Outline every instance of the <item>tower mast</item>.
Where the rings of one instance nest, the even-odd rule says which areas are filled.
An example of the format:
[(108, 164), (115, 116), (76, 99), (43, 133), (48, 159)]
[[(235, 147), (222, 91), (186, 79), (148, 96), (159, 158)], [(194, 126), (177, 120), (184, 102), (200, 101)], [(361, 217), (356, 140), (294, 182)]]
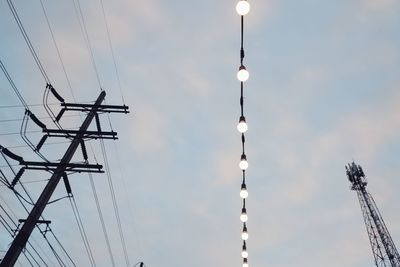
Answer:
[(397, 250), (378, 208), (371, 194), (366, 191), (367, 181), (364, 173), (360, 165), (356, 165), (354, 162), (346, 166), (346, 173), (351, 184), (351, 190), (356, 190), (366, 227), (372, 250), (376, 267), (400, 267), (400, 256), (398, 250)]

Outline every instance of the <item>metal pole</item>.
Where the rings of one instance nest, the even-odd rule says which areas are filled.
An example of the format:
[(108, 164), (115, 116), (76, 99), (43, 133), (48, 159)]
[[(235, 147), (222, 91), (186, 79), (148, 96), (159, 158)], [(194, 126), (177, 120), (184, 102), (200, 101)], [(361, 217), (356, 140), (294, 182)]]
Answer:
[(60, 162), (59, 166), (57, 167), (29, 215), (26, 221), (18, 233), (0, 264), (0, 267), (7, 267), (14, 266), (21, 252), (24, 248), (37, 222), (41, 218), (42, 213), (56, 188), (68, 164), (72, 158), (82, 139), (84, 133), (88, 128), (95, 115), (98, 108), (104, 99), (106, 94), (105, 91), (102, 91), (80, 128), (80, 133), (76, 135)]

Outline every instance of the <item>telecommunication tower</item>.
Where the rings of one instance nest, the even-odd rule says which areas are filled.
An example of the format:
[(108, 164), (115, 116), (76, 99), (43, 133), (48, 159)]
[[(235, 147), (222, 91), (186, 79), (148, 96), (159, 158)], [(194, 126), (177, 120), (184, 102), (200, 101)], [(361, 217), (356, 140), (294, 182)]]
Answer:
[(400, 267), (400, 256), (398, 252), (377, 206), (371, 194), (366, 191), (367, 181), (364, 173), (360, 165), (356, 165), (354, 162), (346, 166), (346, 173), (351, 184), (351, 189), (357, 192), (358, 197), (367, 231), (371, 245), (376, 267)]

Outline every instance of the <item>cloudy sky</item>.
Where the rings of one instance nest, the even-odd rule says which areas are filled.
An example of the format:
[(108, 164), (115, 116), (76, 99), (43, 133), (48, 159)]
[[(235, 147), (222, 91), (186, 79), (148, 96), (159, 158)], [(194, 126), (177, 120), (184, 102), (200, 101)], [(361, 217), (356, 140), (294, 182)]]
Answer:
[[(142, 260), (148, 267), (171, 266), (187, 267), (214, 266), (241, 266), (240, 212), (241, 202), (239, 195), (241, 173), (237, 165), (241, 151), (240, 136), (236, 129), (239, 114), (239, 83), (235, 77), (239, 62), (240, 20), (235, 11), (236, 1), (192, 1), (130, 0), (103, 1), (122, 87), (122, 95), (117, 82), (101, 6), (99, 0), (80, 0), (100, 80), (99, 86), (72, 1), (43, 1), (71, 84), (69, 88), (39, 1), (14, 0), (14, 4), (36, 51), (54, 87), (69, 101), (73, 102), (72, 91), (77, 102), (94, 101), (100, 92), (100, 85), (107, 91), (107, 104), (128, 104), (131, 110), (129, 115), (110, 115), (112, 127), (119, 134), (119, 140), (105, 142), (131, 266)], [(358, 267), (375, 266), (355, 191), (350, 191), (343, 165), (353, 160), (362, 165), (369, 181), (368, 190), (373, 194), (396, 244), (400, 247), (400, 178), (400, 89), (400, 2), (396, 0), (342, 0), (330, 1), (302, 0), (298, 1), (254, 0), (245, 25), (246, 64), (251, 76), (245, 87), (245, 112), (249, 127), (246, 142), (248, 161), (249, 263), (255, 267)], [(41, 104), (45, 83), (19, 31), (6, 2), (0, 2), (0, 57), (32, 111), (39, 117), (47, 117)], [(97, 266), (111, 266), (99, 220), (89, 178), (86, 174), (74, 174), (70, 180), (95, 258)], [(69, 202), (65, 199), (47, 206), (45, 218), (52, 221), (52, 228), (78, 266), (90, 266)], [(22, 105), (1, 73), (0, 144), (27, 159), (40, 160), (26, 147), (16, 147), (24, 144), (18, 134), (21, 121), (4, 121), (22, 118), (24, 110), (21, 106), (9, 108), (3, 106)], [(106, 175), (96, 174), (94, 178), (117, 267), (125, 265)], [(26, 185), (34, 198), (39, 195), (49, 174), (30, 171), (21, 178)], [(26, 218), (26, 214), (11, 191), (2, 186), (0, 204), (15, 213), (14, 219)], [(59, 160), (68, 144), (46, 145), (42, 152), (52, 160)], [(90, 162), (104, 162), (98, 141), (91, 141)], [(36, 231), (33, 237), (50, 262), (56, 261), (41, 237)], [(12, 239), (4, 229), (0, 228), (0, 250), (5, 251)], [(76, 127), (81, 123), (78, 116), (64, 118), (63, 127)], [(61, 183), (52, 199), (66, 195)], [(111, 129), (107, 116), (102, 116), (103, 129)], [(34, 132), (28, 134), (32, 140), (38, 140), (40, 133)], [(43, 118), (49, 129), (53, 127), (49, 118)], [(9, 174), (3, 159), (0, 168)], [(40, 130), (34, 125), (29, 125), (30, 132)], [(83, 161), (78, 152), (73, 161)], [(21, 266), (30, 266), (21, 258)]]

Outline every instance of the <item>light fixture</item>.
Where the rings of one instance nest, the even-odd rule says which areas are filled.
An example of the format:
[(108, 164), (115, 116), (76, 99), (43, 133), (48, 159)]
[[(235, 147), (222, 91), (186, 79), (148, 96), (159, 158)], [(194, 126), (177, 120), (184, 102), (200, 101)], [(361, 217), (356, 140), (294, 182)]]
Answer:
[(237, 128), (240, 133), (244, 133), (248, 130), (248, 126), (247, 124), (244, 116), (241, 116), (239, 120), (239, 122), (237, 126)]
[(243, 45), (244, 43), (244, 15), (248, 14), (250, 7), (249, 3), (245, 0), (240, 0), (236, 6), (236, 10), (239, 15), (241, 15), (241, 36), (240, 59), (240, 65), (239, 69), (237, 73), (237, 78), (240, 82), (240, 115), (239, 122), (237, 125), (237, 129), (241, 134), (242, 150), (241, 159), (240, 157), (239, 167), (242, 171), (242, 181), (240, 193), (240, 196), (242, 199), (243, 204), (240, 216), (240, 219), (243, 225), (241, 236), (243, 243), (241, 254), (243, 259), (243, 263), (242, 267), (248, 267), (248, 253), (246, 245), (249, 235), (247, 229), (247, 225), (248, 217), (246, 207), (246, 199), (248, 196), (248, 192), (246, 186), (246, 171), (249, 165), (247, 159), (245, 152), (245, 133), (247, 132), (248, 128), (244, 114), (244, 84), (249, 78), (249, 73), (244, 65), (244, 61), (245, 53)]
[(240, 220), (243, 222), (247, 222), (248, 218), (246, 210), (246, 208), (242, 208), (242, 211), (240, 216)]
[(247, 241), (249, 236), (248, 234), (246, 225), (244, 225), (243, 230), (241, 236), (242, 240), (246, 241), (246, 239)]
[(241, 155), (241, 160), (239, 164), (240, 169), (245, 170), (248, 168), (248, 164), (246, 155), (244, 154)]
[(250, 10), (250, 6), (248, 2), (244, 0), (242, 0), (238, 2), (236, 6), (236, 10), (239, 15), (243, 16), (247, 14)]
[(242, 258), (248, 258), (248, 254), (247, 250), (246, 241), (243, 241), (242, 251), (241, 256), (242, 254)]
[(242, 199), (246, 199), (248, 196), (248, 192), (246, 186), (246, 184), (242, 183), (241, 187), (240, 196)]
[(239, 70), (237, 74), (237, 77), (239, 81), (244, 82), (248, 80), (249, 78), (249, 73), (245, 67), (246, 66), (241, 65), (239, 68)]
[(245, 258), (243, 259), (243, 263), (242, 267), (249, 267), (247, 258)]

